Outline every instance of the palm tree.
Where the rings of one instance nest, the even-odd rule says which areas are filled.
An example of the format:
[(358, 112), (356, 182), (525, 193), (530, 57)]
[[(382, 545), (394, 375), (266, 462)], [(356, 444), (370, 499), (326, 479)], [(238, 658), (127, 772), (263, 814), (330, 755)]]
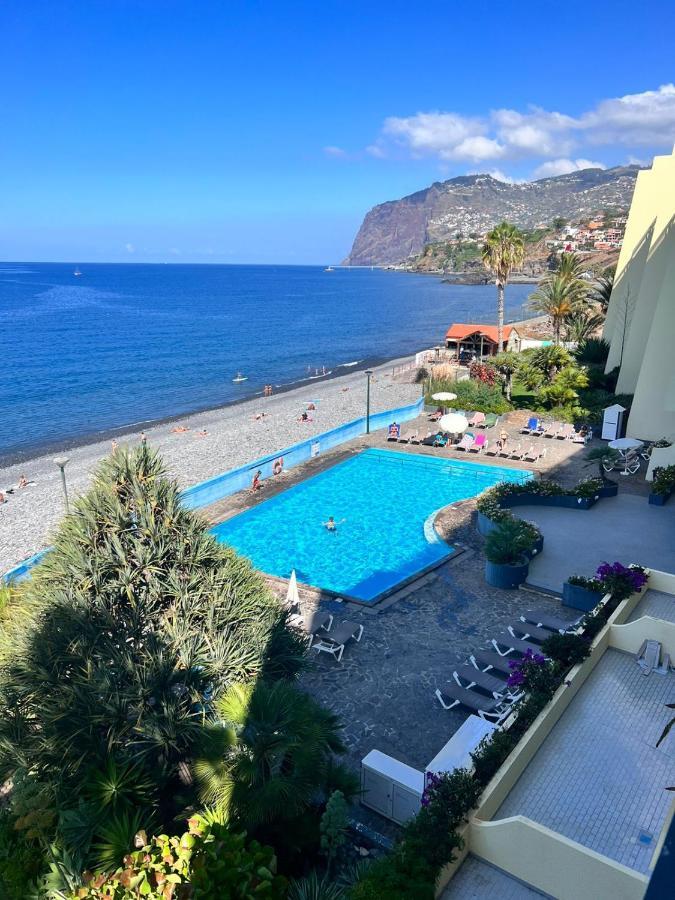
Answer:
[(504, 291), (512, 270), (523, 263), (525, 251), (523, 237), (516, 226), (504, 221), (495, 227), (487, 234), (482, 251), (482, 259), (485, 266), (494, 274), (497, 291), (497, 351), (501, 352), (503, 348), (504, 302)]
[(554, 343), (559, 346), (563, 322), (580, 308), (581, 292), (576, 280), (564, 273), (557, 272), (542, 281), (537, 291), (532, 294), (529, 299), (529, 305), (535, 310), (550, 317), (552, 323)]
[(591, 288), (591, 292), (590, 297), (592, 301), (598, 304), (602, 313), (606, 314), (608, 309), (614, 282), (614, 273), (612, 269), (608, 269), (596, 279)]
[(567, 316), (563, 323), (566, 340), (580, 344), (595, 334), (604, 322), (604, 316), (600, 314), (587, 311), (578, 311)]
[(251, 830), (298, 819), (327, 798), (334, 788), (339, 788), (349, 797), (358, 792), (358, 780), (347, 776), (334, 762), (335, 756), (345, 752), (337, 717), (322, 707), (311, 697), (287, 681), (271, 683), (261, 680), (254, 684), (232, 684), (216, 705), (221, 726), (210, 728), (202, 756), (195, 765), (203, 802), (225, 811), (228, 818)]

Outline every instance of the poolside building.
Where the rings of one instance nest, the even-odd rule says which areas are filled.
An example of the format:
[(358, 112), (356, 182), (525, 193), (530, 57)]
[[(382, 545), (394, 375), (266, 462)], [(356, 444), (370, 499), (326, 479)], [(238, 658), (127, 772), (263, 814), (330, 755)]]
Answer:
[(606, 370), (620, 369), (616, 393), (633, 394), (634, 398), (626, 432), (633, 437), (654, 440), (675, 435), (675, 357), (672, 352), (672, 338), (675, 330), (675, 154), (655, 157), (651, 168), (638, 173), (603, 335), (611, 347)]
[[(446, 333), (445, 340), (447, 349), (455, 353), (459, 359), (462, 352), (474, 354), (479, 358), (494, 355), (498, 352), (498, 342), (497, 327), (493, 325), (479, 324), (453, 323)], [(515, 327), (511, 325), (503, 325), (503, 336), (504, 350), (518, 352), (521, 344), (521, 337)]]

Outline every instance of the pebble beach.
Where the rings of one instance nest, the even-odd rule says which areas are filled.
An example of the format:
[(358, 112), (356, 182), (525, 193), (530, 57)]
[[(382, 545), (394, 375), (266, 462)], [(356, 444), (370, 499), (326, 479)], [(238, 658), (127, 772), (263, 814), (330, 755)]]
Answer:
[[(161, 453), (169, 474), (184, 488), (268, 454), (274, 453), (310, 436), (321, 433), (365, 414), (365, 376), (361, 370), (340, 377), (317, 381), (270, 397), (261, 397), (144, 428), (147, 442)], [(14, 490), (0, 506), (0, 573), (49, 545), (51, 532), (65, 511), (59, 470), (53, 460), (61, 453), (54, 451), (0, 469), (0, 491)], [(407, 360), (395, 360), (375, 368), (371, 389), (371, 412), (378, 412), (412, 402), (420, 396), (420, 386), (392, 380), (392, 367)], [(66, 469), (68, 491), (71, 499), (86, 490), (98, 462), (111, 451), (111, 439), (68, 449), (63, 452), (69, 459)], [(142, 433), (117, 437), (118, 444), (132, 446), (139, 443)], [(312, 421), (297, 421), (312, 401), (317, 409), (308, 413)], [(32, 483), (20, 490), (17, 485), (22, 474)], [(176, 427), (189, 430), (176, 433)]]

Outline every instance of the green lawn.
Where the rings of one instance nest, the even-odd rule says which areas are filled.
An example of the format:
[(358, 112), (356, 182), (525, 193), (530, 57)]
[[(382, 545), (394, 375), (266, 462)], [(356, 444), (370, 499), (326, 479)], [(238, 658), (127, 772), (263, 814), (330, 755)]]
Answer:
[(511, 401), (515, 408), (535, 409), (540, 405), (536, 393), (529, 390), (521, 383), (514, 379), (512, 384)]

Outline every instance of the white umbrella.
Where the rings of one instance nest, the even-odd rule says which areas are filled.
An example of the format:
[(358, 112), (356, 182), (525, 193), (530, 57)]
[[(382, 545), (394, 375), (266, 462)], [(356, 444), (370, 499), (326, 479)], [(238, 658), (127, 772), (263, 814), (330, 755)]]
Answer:
[(286, 601), (286, 607), (293, 608), (298, 606), (300, 601), (298, 589), (295, 569), (293, 569), (289, 580)]
[(456, 399), (457, 395), (453, 393), (449, 392), (439, 392), (432, 395), (432, 399), (440, 401), (450, 401)]
[(622, 450), (638, 449), (643, 446), (643, 442), (637, 439), (626, 437), (610, 441), (608, 445), (611, 449)]
[(466, 417), (457, 413), (453, 413), (442, 416), (438, 424), (441, 431), (453, 434), (463, 433), (469, 425), (468, 421)]

